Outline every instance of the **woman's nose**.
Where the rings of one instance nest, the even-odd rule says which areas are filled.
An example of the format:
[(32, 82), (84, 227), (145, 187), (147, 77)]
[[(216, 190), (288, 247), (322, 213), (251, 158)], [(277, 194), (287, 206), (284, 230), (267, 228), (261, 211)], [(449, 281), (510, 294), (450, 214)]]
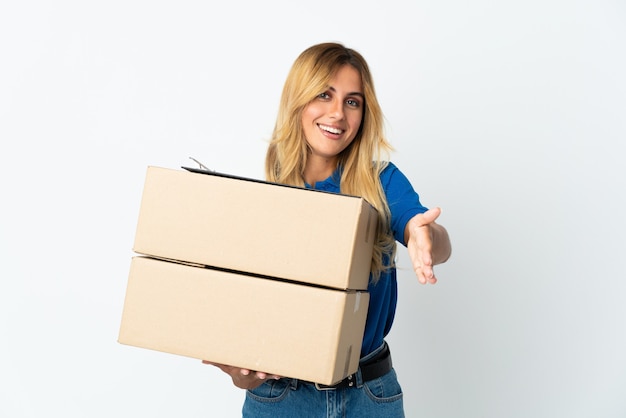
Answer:
[(343, 117), (343, 104), (341, 101), (337, 100), (333, 100), (330, 104), (330, 108), (329, 112), (330, 116), (335, 118), (338, 119), (342, 119)]

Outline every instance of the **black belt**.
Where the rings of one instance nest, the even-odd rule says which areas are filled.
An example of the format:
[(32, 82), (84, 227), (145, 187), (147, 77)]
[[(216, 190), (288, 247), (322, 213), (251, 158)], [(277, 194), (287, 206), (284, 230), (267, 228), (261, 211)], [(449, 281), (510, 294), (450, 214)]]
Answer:
[[(392, 362), (389, 347), (385, 342), (383, 349), (373, 357), (367, 360), (359, 366), (363, 382), (371, 381), (388, 373), (392, 368)], [(356, 374), (351, 374), (336, 384), (329, 386), (318, 384), (314, 384), (318, 390), (329, 390), (353, 387), (356, 385)]]

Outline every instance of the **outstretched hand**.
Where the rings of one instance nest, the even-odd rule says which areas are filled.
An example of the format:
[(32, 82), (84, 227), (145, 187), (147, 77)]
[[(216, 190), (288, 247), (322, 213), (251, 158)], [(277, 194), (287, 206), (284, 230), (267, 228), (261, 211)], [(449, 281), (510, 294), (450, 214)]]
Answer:
[(413, 269), (420, 283), (425, 284), (435, 284), (437, 279), (434, 273), (433, 267), (436, 262), (441, 262), (446, 260), (435, 260), (434, 253), (434, 246), (435, 236), (440, 230), (445, 233), (447, 252), (446, 259), (449, 254), (449, 243), (445, 229), (434, 222), (441, 213), (441, 208), (433, 208), (421, 214), (414, 216), (407, 224), (405, 231), (405, 239), (408, 251), (412, 264)]

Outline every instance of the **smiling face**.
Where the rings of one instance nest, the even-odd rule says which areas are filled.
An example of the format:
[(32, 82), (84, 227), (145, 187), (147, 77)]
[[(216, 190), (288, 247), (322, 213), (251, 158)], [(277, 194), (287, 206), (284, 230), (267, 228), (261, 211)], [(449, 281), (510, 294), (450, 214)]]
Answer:
[(363, 88), (359, 72), (350, 65), (344, 65), (337, 72), (331, 80), (325, 91), (321, 93), (304, 108), (302, 115), (302, 124), (304, 133), (310, 152), (307, 164), (322, 164), (329, 167), (336, 167), (338, 155), (349, 146), (356, 136), (359, 130), (363, 116), (364, 100)]

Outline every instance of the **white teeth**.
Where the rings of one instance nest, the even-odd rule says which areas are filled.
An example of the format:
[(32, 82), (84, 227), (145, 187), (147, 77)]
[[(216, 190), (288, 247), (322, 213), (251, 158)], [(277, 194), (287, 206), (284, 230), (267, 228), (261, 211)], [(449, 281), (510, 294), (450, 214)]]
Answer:
[(340, 129), (335, 128), (323, 125), (319, 125), (319, 126), (321, 129), (333, 134), (341, 134), (343, 131)]

